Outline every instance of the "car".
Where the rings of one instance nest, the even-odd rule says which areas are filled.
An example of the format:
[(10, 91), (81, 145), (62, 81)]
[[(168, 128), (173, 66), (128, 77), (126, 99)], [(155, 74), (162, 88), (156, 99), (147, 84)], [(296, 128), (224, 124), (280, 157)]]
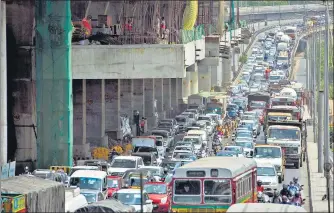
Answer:
[(171, 124), (173, 128), (175, 133), (177, 134), (179, 131), (179, 125), (178, 125), (176, 120), (174, 119), (162, 119), (158, 122), (166, 122), (171, 123)]
[(193, 154), (194, 152), (194, 148), (192, 146), (188, 146), (187, 145), (183, 146), (176, 146), (174, 149), (174, 151), (183, 151), (183, 150), (192, 152)]
[(108, 197), (112, 197), (113, 194), (122, 188), (122, 177), (116, 176), (107, 176), (108, 195)]
[(256, 135), (256, 136), (260, 135), (261, 130), (261, 126), (259, 124), (258, 120), (241, 120), (240, 123), (243, 124), (251, 124), (253, 126), (253, 130)]
[(253, 132), (248, 130), (240, 130), (238, 131), (237, 131), (235, 135), (235, 139), (232, 138), (232, 141), (238, 139), (240, 137), (244, 137), (242, 138), (246, 137), (249, 138), (253, 138)]
[(255, 144), (254, 142), (249, 140), (249, 138), (245, 139), (239, 138), (239, 139), (235, 141), (235, 145), (238, 146), (243, 147), (244, 151), (244, 155), (247, 157), (253, 157)]
[(249, 88), (249, 92), (259, 92), (260, 90), (258, 85), (251, 85)]
[(189, 121), (191, 124), (191, 125), (196, 122), (197, 118), (196, 120), (196, 114), (192, 112), (184, 112), (180, 115), (183, 115), (188, 116), (189, 120)]
[(126, 205), (129, 205), (134, 207), (137, 213), (141, 211), (141, 205), (143, 202), (143, 212), (153, 212), (153, 204), (152, 200), (150, 200), (149, 196), (145, 190), (142, 191), (142, 193), (141, 193), (141, 189), (122, 189), (113, 194), (113, 198), (117, 200)]
[(197, 120), (200, 114), (198, 109), (186, 109), (185, 112), (191, 112), (195, 114), (195, 120)]
[(189, 126), (191, 126), (192, 122), (190, 120), (188, 116), (183, 115), (179, 115), (175, 117), (175, 119), (177, 122), (179, 126), (179, 130), (181, 131), (185, 131), (185, 129)]
[(238, 155), (238, 157), (244, 157), (244, 152), (243, 147), (237, 146), (226, 146), (222, 149), (225, 151), (232, 151), (237, 153)]
[(171, 204), (171, 199), (170, 192), (171, 192), (168, 187), (168, 183), (162, 182), (149, 182), (144, 185), (144, 189), (147, 193), (149, 197), (150, 201), (151, 199), (153, 203), (153, 212), (170, 212)]
[(278, 175), (274, 165), (273, 165), (269, 163), (257, 163), (257, 180), (261, 180), (262, 181), (262, 185), (265, 189), (266, 195), (267, 193), (270, 197), (273, 196), (273, 190), (280, 190), (279, 185)]
[(108, 174), (112, 176), (123, 176), (126, 171), (132, 169), (138, 169), (143, 166), (144, 166), (144, 163), (142, 158), (137, 156), (118, 156), (114, 158), (109, 169), (108, 170)]
[(238, 153), (234, 151), (220, 151), (216, 153), (216, 156), (223, 157), (239, 157)]

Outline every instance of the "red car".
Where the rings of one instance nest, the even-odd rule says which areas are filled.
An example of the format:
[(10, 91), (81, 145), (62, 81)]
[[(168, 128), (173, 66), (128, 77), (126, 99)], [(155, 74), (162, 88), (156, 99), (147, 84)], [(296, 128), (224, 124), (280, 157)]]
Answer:
[(164, 182), (149, 182), (144, 185), (144, 189), (147, 193), (151, 201), (152, 199), (153, 203), (153, 212), (169, 212), (171, 205), (171, 195), (169, 190), (168, 189), (168, 185)]
[(107, 176), (108, 195), (108, 197), (112, 197), (112, 196), (114, 193), (122, 188), (122, 178), (118, 176)]

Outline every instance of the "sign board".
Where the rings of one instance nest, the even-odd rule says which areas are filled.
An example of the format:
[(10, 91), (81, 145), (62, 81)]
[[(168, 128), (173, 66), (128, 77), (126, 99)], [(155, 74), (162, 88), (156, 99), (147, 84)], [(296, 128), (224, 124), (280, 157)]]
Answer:
[(16, 161), (12, 161), (14, 162), (7, 163), (1, 166), (1, 178), (4, 179), (8, 179), (10, 177), (14, 177), (15, 175), (15, 173)]

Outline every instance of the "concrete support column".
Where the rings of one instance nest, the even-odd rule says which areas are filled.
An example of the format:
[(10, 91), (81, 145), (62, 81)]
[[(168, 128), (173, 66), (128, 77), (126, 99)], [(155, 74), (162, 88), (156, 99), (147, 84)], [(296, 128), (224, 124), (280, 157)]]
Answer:
[(222, 59), (223, 66), (223, 70), (222, 75), (223, 76), (222, 81), (222, 86), (226, 88), (231, 84), (232, 79), (231, 62), (232, 59)]
[(198, 90), (201, 91), (210, 91), (211, 87), (211, 66), (204, 65), (200, 65), (202, 66), (199, 66), (198, 79)]
[(87, 111), (86, 106), (87, 106), (86, 99), (87, 101), (86, 95), (87, 91), (86, 90), (86, 79), (83, 79), (82, 82), (82, 145), (86, 144), (87, 139), (85, 138), (87, 137), (86, 132), (86, 128), (87, 120), (86, 115)]
[(217, 86), (222, 86), (223, 72), (223, 63), (222, 58), (219, 58), (218, 66), (216, 67), (217, 71)]
[(87, 142), (92, 146), (100, 146), (101, 144), (101, 131), (102, 109), (101, 102), (102, 104), (101, 95), (101, 80), (96, 79), (93, 80), (86, 80), (86, 96), (87, 100), (86, 111), (86, 117), (87, 121), (86, 125), (87, 135)]
[(166, 78), (164, 79), (163, 80), (163, 111), (165, 112), (165, 116), (169, 118), (171, 117), (171, 110), (172, 106), (171, 101), (171, 78)]
[(0, 136), (1, 156), (0, 161), (1, 165), (7, 163), (7, 156), (8, 138), (7, 131), (8, 133), (7, 118), (7, 55), (6, 51), (7, 53), (6, 26), (6, 2), (0, 2), (0, 7), (1, 12), (0, 21), (1, 34), (0, 47), (1, 54), (0, 59), (0, 104)]
[(197, 94), (198, 92), (198, 70), (195, 72), (191, 72), (190, 75), (190, 82), (191, 90), (191, 94)]
[(156, 120), (155, 113), (156, 115), (154, 104), (155, 96), (155, 92), (154, 85), (155, 79), (144, 79), (144, 90), (145, 116), (147, 119), (148, 130), (149, 129), (151, 129), (157, 125)]
[(211, 85), (210, 90), (211, 88), (211, 87), (218, 86), (218, 77), (219, 79), (218, 75), (219, 77), (218, 72), (218, 70), (216, 66), (208, 66), (208, 69), (212, 70), (211, 71)]
[(106, 80), (105, 85), (106, 88), (105, 91), (106, 117), (105, 121), (106, 125), (106, 134), (111, 138), (116, 139), (114, 138), (119, 138), (121, 137), (119, 133), (120, 133), (120, 87), (119, 89), (120, 84), (120, 80), (118, 79), (112, 79), (110, 80)]
[(154, 95), (156, 102), (156, 107), (158, 115), (158, 119), (162, 119), (165, 118), (163, 103), (164, 103), (164, 94), (163, 79), (161, 78), (156, 78), (154, 82), (155, 96)]
[(131, 126), (133, 119), (132, 121), (133, 109), (132, 103), (133, 97), (133, 87), (132, 80), (130, 79), (121, 79), (120, 82), (120, 112), (121, 116), (126, 115), (128, 116), (130, 124)]
[(182, 79), (182, 98), (188, 98), (188, 97), (190, 94), (190, 77), (191, 73), (190, 72), (186, 72), (186, 77)]
[(132, 104), (133, 110), (138, 110), (139, 112), (141, 117), (145, 115), (145, 105), (144, 92), (145, 94), (144, 85), (144, 79), (132, 79), (133, 91), (133, 95)]
[(178, 112), (179, 96), (179, 90), (182, 88), (179, 88), (179, 83), (178, 85), (179, 79), (175, 78), (172, 78), (171, 81), (171, 103), (172, 111), (170, 116), (173, 117), (175, 117), (177, 112)]
[(106, 108), (105, 87), (105, 79), (102, 79), (101, 82), (101, 145), (104, 147), (108, 147), (108, 137), (106, 135), (106, 121), (105, 123)]

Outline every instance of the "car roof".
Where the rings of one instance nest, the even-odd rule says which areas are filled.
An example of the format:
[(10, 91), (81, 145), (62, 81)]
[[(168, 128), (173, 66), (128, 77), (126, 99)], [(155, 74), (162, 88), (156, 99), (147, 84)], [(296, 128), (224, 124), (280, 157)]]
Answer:
[(128, 193), (133, 194), (131, 193), (135, 194), (139, 193), (140, 194), (141, 193), (141, 189), (121, 189), (116, 192), (118, 193)]

